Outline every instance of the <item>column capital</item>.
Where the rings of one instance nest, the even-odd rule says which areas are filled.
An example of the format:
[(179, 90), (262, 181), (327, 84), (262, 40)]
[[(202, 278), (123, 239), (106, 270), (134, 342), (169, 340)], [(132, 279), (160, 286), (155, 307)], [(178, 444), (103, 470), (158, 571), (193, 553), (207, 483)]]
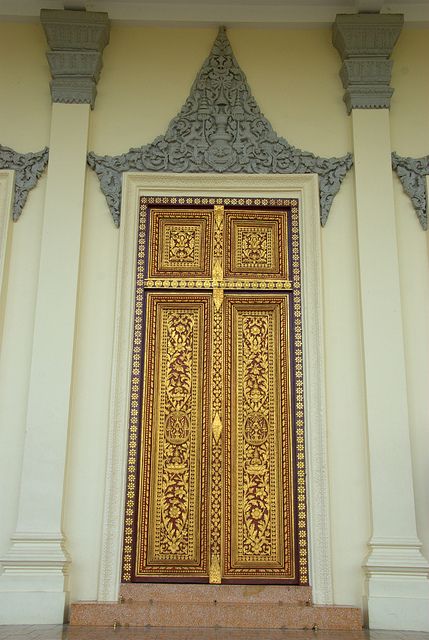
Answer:
[(349, 114), (353, 108), (390, 108), (390, 100), (394, 90), (390, 86), (392, 63), (389, 59), (402, 28), (404, 19), (402, 14), (384, 14), (360, 13), (358, 14), (338, 14), (333, 25), (332, 42), (339, 52), (343, 62), (340, 72), (340, 76), (345, 90), (344, 100)]
[(107, 13), (67, 10), (57, 10), (41, 9), (40, 18), (49, 45), (52, 50), (47, 55), (52, 77), (51, 86), (52, 101), (66, 103), (88, 103), (94, 108), (96, 93), (96, 85), (98, 81), (102, 65), (102, 53), (109, 40), (110, 24)]

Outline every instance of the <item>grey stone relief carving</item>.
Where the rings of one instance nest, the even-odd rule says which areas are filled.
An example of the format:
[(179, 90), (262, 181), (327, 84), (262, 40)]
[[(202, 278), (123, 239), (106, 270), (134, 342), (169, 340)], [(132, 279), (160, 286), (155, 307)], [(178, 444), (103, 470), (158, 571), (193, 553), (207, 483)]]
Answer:
[(410, 197), (420, 223), (424, 230), (428, 230), (428, 218), (426, 178), (429, 174), (429, 155), (421, 158), (402, 157), (395, 153), (392, 153), (392, 166), (401, 181), (404, 191)]
[(17, 221), (25, 204), (29, 192), (36, 184), (47, 165), (49, 152), (47, 147), (38, 152), (21, 154), (10, 148), (0, 145), (0, 168), (15, 171), (15, 182), (14, 189), (13, 220)]
[(53, 102), (71, 103), (89, 103), (93, 109), (96, 96), (96, 88), (102, 65), (102, 52), (109, 40), (110, 24), (107, 13), (66, 10), (54, 10), (42, 9), (40, 16), (46, 35), (48, 43), (52, 50), (47, 55), (52, 77), (51, 86), (51, 93)]
[(353, 108), (390, 108), (390, 101), (394, 91), (390, 86), (392, 62), (389, 58), (402, 29), (404, 19), (402, 14), (362, 14), (337, 14), (333, 27), (332, 42), (339, 52), (343, 62), (340, 72), (340, 77), (345, 90), (344, 99), (349, 114)]
[(165, 135), (158, 137), (150, 144), (137, 148), (132, 148), (126, 153), (116, 156), (100, 156), (92, 152), (88, 154), (88, 164), (95, 170), (115, 223), (119, 227), (122, 178), (122, 173), (127, 171), (244, 173), (267, 174), (316, 173), (319, 177), (321, 224), (325, 226), (332, 202), (347, 172), (353, 164), (351, 153), (339, 158), (323, 158), (293, 147), (283, 138), (278, 136), (259, 108), (251, 93), (244, 74), (234, 56), (225, 29), (221, 27), (210, 54), (197, 75), (188, 98), (178, 115), (172, 120)]

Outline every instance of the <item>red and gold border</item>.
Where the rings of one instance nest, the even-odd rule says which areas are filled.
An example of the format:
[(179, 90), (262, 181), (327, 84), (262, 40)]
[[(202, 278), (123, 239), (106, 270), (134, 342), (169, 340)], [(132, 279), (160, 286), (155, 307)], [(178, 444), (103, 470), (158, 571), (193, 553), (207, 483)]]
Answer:
[[(291, 373), (290, 378), (292, 390), (291, 413), (293, 451), (292, 456), (294, 495), (294, 533), (296, 540), (296, 584), (308, 585), (308, 563), (304, 439), (303, 361), (302, 356), (301, 281), (299, 231), (299, 202), (295, 199), (267, 198), (244, 198), (178, 197), (156, 196), (141, 198), (137, 258), (137, 268), (130, 409), (130, 420), (125, 519), (123, 566), (122, 577), (124, 582), (136, 580), (135, 571), (138, 505), (140, 500), (138, 488), (140, 473), (139, 451), (141, 440), (142, 370), (144, 342), (143, 330), (144, 306), (144, 287), (158, 287), (194, 289), (211, 289), (214, 284), (212, 278), (160, 279), (148, 279), (146, 263), (146, 235), (147, 213), (149, 207), (207, 207), (222, 206), (227, 207), (287, 209), (287, 280), (268, 279), (264, 282), (236, 277), (216, 282), (217, 286), (244, 291), (256, 290), (259, 295), (265, 290), (277, 294), (287, 290), (292, 290), (292, 303), (290, 311), (291, 349)], [(219, 467), (217, 474), (223, 472)]]

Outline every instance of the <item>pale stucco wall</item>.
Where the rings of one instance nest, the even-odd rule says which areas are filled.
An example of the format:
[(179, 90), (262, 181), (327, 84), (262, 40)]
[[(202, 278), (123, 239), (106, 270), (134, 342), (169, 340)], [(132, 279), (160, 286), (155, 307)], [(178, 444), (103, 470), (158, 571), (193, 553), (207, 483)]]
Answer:
[[(425, 558), (429, 558), (429, 454), (429, 404), (428, 400), (429, 374), (429, 234), (422, 231), (409, 199), (404, 193), (399, 181), (395, 176), (396, 218), (401, 284), (402, 312), (404, 327), (406, 370), (407, 377), (411, 444), (413, 459), (414, 488), (417, 510), (417, 528), (419, 537), (422, 542)], [(401, 35), (392, 57), (394, 61), (392, 83), (395, 88), (391, 112), (391, 129), (392, 149), (402, 156), (422, 157), (429, 154), (429, 79), (426, 62), (429, 58), (429, 46), (428, 31), (421, 29), (406, 29)]]
[[(329, 466), (335, 603), (361, 605), (362, 585), (361, 567), (370, 533), (368, 479), (353, 172), (349, 172), (322, 235)], [(88, 170), (81, 252), (79, 293), (64, 518), (64, 529), (73, 561), (70, 582), (72, 600), (96, 599), (104, 489), (114, 318), (115, 283), (118, 237), (94, 174)], [(95, 110), (91, 115), (89, 148), (99, 153), (116, 154), (148, 142), (163, 132), (185, 101), (194, 78), (211, 47), (217, 30), (112, 26), (110, 45), (106, 48)], [(260, 106), (279, 134), (295, 145), (325, 156), (344, 154), (352, 148), (350, 118), (346, 115), (338, 72), (341, 60), (330, 43), (330, 30), (229, 29), (230, 42)], [(0, 485), (6, 486), (0, 528), (0, 555), (6, 550), (8, 538), (14, 529), (23, 437), (43, 207), (44, 179), (31, 195), (20, 221), (14, 225), (0, 364)], [(427, 421), (428, 339), (427, 335), (428, 297), (427, 243), (408, 202), (397, 185), (397, 214), (410, 413), (419, 532), (429, 551), (427, 468)], [(10, 62), (1, 79), (5, 97), (0, 104), (0, 142), (21, 151), (42, 148), (49, 140), (50, 106), (44, 36), (39, 25), (0, 24), (0, 51)], [(429, 78), (424, 70), (429, 51), (427, 31), (403, 32), (395, 54), (395, 96), (392, 106), (392, 147), (407, 155), (428, 154)]]
[[(36, 297), (46, 175), (39, 182), (38, 187), (31, 192), (19, 223), (12, 225), (9, 252), (9, 261), (5, 278), (6, 288), (0, 322), (1, 338), (0, 361), (0, 485), (1, 489), (0, 554), (4, 553), (8, 546), (9, 538), (15, 529), (25, 427), (25, 421), (33, 331), (35, 301)], [(46, 46), (44, 35), (38, 25), (0, 23), (1, 94), (0, 107), (0, 144), (14, 148), (18, 152), (38, 151), (49, 143), (50, 112), (49, 73), (45, 56)]]

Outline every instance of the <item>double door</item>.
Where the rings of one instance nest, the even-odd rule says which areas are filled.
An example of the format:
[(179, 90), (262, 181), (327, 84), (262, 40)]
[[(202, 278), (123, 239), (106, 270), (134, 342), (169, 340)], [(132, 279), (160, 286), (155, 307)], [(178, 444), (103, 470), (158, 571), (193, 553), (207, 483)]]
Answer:
[(142, 200), (138, 257), (130, 432), (130, 445), (123, 578), (131, 581), (228, 582), (258, 582), (307, 584), (307, 572), (303, 416), (301, 308), (297, 201), (266, 201), (155, 198)]

